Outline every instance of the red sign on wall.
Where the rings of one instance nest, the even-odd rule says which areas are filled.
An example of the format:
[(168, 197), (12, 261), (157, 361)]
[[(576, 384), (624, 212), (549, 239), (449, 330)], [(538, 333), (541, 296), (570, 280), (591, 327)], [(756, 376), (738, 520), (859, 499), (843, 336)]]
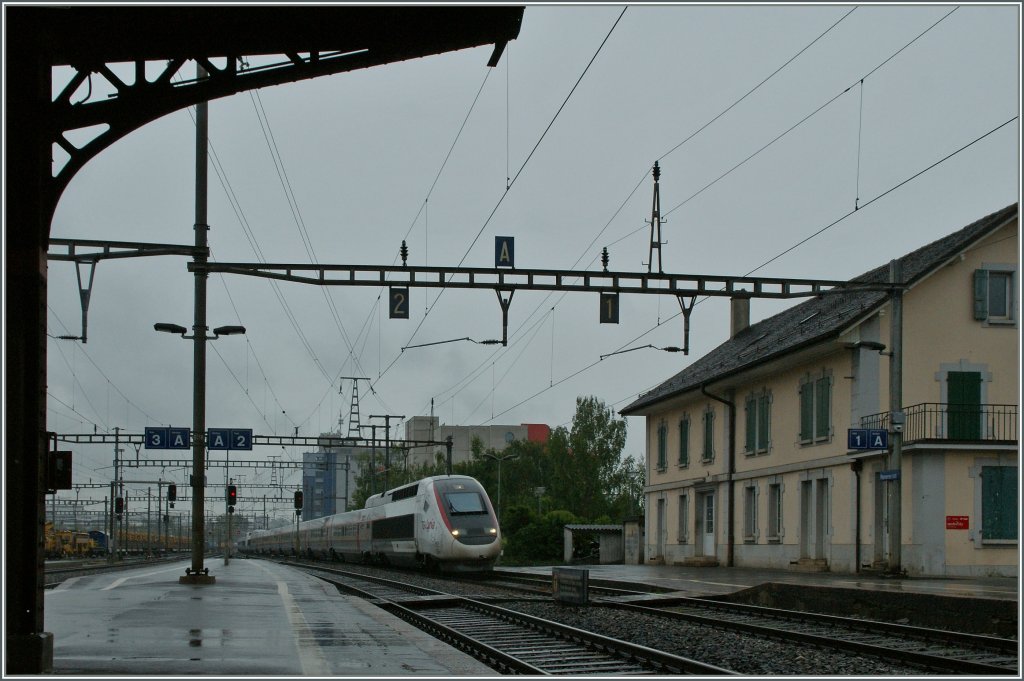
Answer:
[(965, 530), (969, 529), (969, 516), (946, 516), (946, 530)]

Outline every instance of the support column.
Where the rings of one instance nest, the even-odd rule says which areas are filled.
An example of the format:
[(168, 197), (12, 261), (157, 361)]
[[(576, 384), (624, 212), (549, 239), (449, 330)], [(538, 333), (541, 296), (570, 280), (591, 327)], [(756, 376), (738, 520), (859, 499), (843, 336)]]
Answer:
[(53, 672), (53, 637), (44, 630), (44, 581), (45, 457), (47, 446), (45, 431), (47, 252), (50, 225), (56, 201), (52, 195), (51, 158), (45, 117), (51, 94), (51, 72), (24, 38), (9, 35), (6, 68), (6, 178), (8, 199), (5, 208), (6, 235), (4, 276), (6, 289), (5, 338), (6, 375), (5, 379), (4, 492), (5, 571), (7, 583), (20, 585), (5, 592), (6, 673), (13, 674), (35, 674)]

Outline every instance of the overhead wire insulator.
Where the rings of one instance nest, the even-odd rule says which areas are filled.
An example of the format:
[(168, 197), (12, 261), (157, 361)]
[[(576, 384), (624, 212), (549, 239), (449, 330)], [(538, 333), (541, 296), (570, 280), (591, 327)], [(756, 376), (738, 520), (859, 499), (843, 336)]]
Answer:
[(605, 272), (607, 272), (610, 259), (607, 247), (603, 247), (601, 258), (602, 265)]
[(407, 259), (409, 253), (407, 245), (404, 239), (401, 244), (400, 250), (400, 254), (402, 261), (403, 267), (407, 265)]

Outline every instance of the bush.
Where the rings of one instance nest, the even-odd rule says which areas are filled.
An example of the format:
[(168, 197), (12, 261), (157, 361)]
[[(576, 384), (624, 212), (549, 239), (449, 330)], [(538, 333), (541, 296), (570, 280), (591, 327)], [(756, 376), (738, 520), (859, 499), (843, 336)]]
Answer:
[(563, 556), (564, 525), (579, 522), (572, 513), (562, 510), (554, 510), (518, 528), (514, 531), (509, 530), (506, 535), (507, 539), (505, 554), (510, 560), (527, 561), (549, 561), (561, 564)]

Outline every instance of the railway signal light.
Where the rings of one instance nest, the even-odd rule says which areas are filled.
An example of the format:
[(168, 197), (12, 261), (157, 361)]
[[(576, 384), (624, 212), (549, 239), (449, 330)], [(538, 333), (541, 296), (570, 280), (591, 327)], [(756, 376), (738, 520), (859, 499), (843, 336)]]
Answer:
[(303, 506), (303, 491), (296, 491), (294, 494), (294, 509), (301, 510)]
[(167, 497), (169, 502), (173, 502), (176, 501), (176, 484), (172, 483), (168, 485), (168, 493)]
[(237, 499), (236, 485), (229, 485), (227, 493), (227, 502), (229, 507), (233, 507), (236, 503)]
[(115, 502), (115, 513), (119, 515), (123, 513), (124, 509), (124, 499), (121, 497), (116, 497)]

